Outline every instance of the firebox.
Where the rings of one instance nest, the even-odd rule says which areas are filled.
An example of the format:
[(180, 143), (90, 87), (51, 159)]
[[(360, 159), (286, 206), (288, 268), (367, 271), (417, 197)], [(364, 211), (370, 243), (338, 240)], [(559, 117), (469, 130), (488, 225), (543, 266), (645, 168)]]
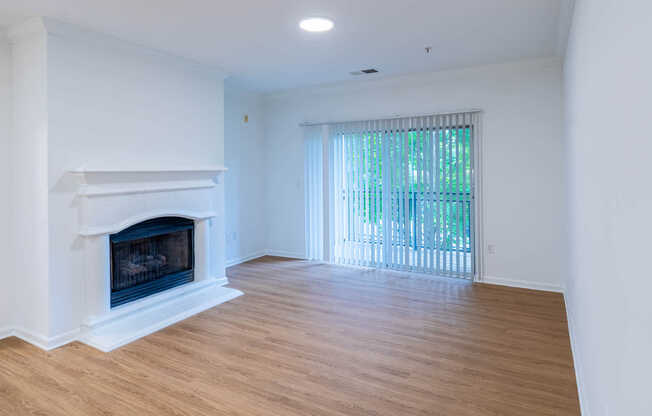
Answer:
[(177, 217), (161, 217), (142, 222), (110, 236), (111, 262), (111, 308), (190, 282), (194, 280), (194, 220)]

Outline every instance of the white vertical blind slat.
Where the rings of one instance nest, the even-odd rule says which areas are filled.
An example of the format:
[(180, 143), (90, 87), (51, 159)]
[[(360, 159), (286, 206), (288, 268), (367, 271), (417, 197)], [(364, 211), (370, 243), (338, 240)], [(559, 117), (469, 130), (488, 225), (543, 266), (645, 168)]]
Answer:
[(452, 170), (450, 164), (452, 160), (451, 130), (452, 126), (452, 115), (445, 116), (445, 128), (444, 132), (445, 136), (445, 147), (444, 176), (445, 184), (444, 182), (445, 193), (443, 197), (444, 199), (444, 212), (445, 216), (443, 220), (445, 259), (445, 265), (444, 269), (448, 274), (452, 269), (452, 254), (450, 242), (450, 230), (451, 226), (450, 219), (451, 210), (450, 201)]
[(434, 204), (433, 157), (433, 117), (428, 117), (426, 135), (426, 161), (428, 201), (428, 208), (426, 213), (427, 219), (426, 223), (427, 225), (427, 243), (428, 265), (427, 271), (430, 273), (434, 272)]
[(459, 238), (461, 242), (460, 253), (462, 264), (459, 272), (462, 276), (466, 274), (466, 222), (465, 218), (466, 216), (466, 190), (465, 186), (466, 182), (466, 167), (465, 163), (466, 157), (466, 129), (467, 123), (466, 118), (466, 114), (462, 114), (460, 146), (461, 151), (460, 160), (460, 172), (461, 176), (460, 183), (460, 200), (461, 207), (460, 211), (461, 213), (460, 224), (461, 230)]
[(323, 186), (322, 142), (320, 127), (313, 127), (306, 130), (305, 135), (305, 141), (306, 145), (305, 152), (305, 187), (306, 209), (305, 223), (307, 234), (309, 237), (306, 241), (306, 254), (308, 258), (318, 260), (323, 260)]
[(410, 264), (409, 247), (409, 223), (410, 219), (409, 206), (409, 180), (410, 176), (408, 160), (409, 154), (409, 146), (407, 130), (408, 130), (409, 120), (404, 119), (402, 125), (401, 133), (402, 133), (402, 178), (401, 182), (403, 187), (402, 192), (403, 212), (402, 217), (403, 235), (403, 257), (402, 264), (404, 268), (409, 268)]
[(470, 127), (469, 143), (470, 165), (470, 192), (471, 190), (470, 200), (472, 201), (470, 209), (470, 232), (469, 236), (471, 252), (471, 267), (470, 276), (473, 277), (476, 272), (475, 265), (475, 254), (476, 250), (475, 229), (476, 210), (475, 201), (475, 159), (476, 155), (475, 150), (475, 143), (476, 127), (479, 123), (477, 114), (471, 114), (472, 121)]
[(455, 251), (456, 261), (456, 273), (460, 274), (460, 251), (461, 237), (462, 235), (460, 227), (460, 205), (461, 201), (460, 186), (460, 139), (461, 131), (460, 127), (462, 123), (460, 114), (456, 114), (456, 122), (455, 149), (456, 153), (455, 160), (455, 214), (456, 247)]
[(436, 250), (435, 248), (436, 261), (435, 272), (440, 274), (441, 270), (441, 224), (442, 211), (441, 196), (441, 173), (440, 171), (441, 165), (440, 161), (442, 152), (441, 151), (441, 116), (436, 116), (436, 123), (435, 130), (436, 134), (435, 141), (435, 156), (436, 160), (435, 167), (435, 182), (434, 189), (436, 201), (436, 234), (435, 238), (436, 242)]
[(379, 121), (373, 121), (371, 138), (372, 144), (372, 173), (371, 177), (373, 181), (373, 195), (372, 193), (373, 211), (372, 223), (373, 230), (372, 234), (374, 243), (373, 248), (373, 262), (374, 266), (378, 266), (380, 263), (380, 253), (379, 249), (382, 242), (381, 240), (382, 236), (380, 229), (382, 223), (379, 217), (380, 210), (379, 201), (379, 180), (381, 176), (379, 169), (379, 151), (377, 134), (378, 136), (378, 125)]
[(414, 241), (416, 252), (415, 266), (417, 271), (423, 271), (423, 267), (421, 261), (422, 255), (421, 251), (422, 243), (422, 230), (421, 230), (423, 222), (422, 215), (422, 198), (423, 190), (422, 186), (423, 180), (423, 165), (421, 148), (422, 144), (422, 136), (423, 118), (415, 120), (415, 126), (414, 130), (415, 134), (415, 145), (416, 183), (413, 195), (414, 203), (414, 220), (416, 227), (416, 232), (414, 232)]
[(363, 140), (364, 130), (363, 126), (365, 122), (360, 122), (355, 139), (357, 147), (356, 161), (357, 167), (357, 211), (358, 215), (356, 216), (357, 226), (357, 231), (356, 240), (358, 251), (358, 265), (362, 266), (366, 265), (366, 257), (365, 248), (362, 242), (364, 234), (364, 184), (363, 163), (364, 159), (363, 155), (364, 149), (364, 144)]
[(391, 147), (390, 151), (391, 159), (391, 168), (389, 175), (391, 181), (390, 186), (390, 190), (391, 216), (390, 220), (391, 230), (391, 235), (389, 239), (389, 243), (391, 246), (391, 260), (390, 265), (395, 268), (398, 263), (398, 258), (397, 229), (397, 219), (399, 214), (398, 209), (399, 209), (397, 201), (398, 201), (396, 194), (398, 186), (395, 173), (397, 168), (396, 137), (397, 120), (391, 120), (390, 123), (391, 127), (390, 134), (390, 143)]
[(353, 256), (351, 236), (353, 223), (352, 222), (353, 214), (352, 210), (353, 204), (353, 172), (352, 168), (353, 166), (350, 159), (353, 149), (348, 126), (345, 127), (344, 140), (346, 150), (343, 157), (344, 167), (346, 171), (347, 188), (346, 189), (346, 205), (347, 215), (346, 220), (347, 226), (345, 231), (346, 245), (346, 263), (351, 264)]

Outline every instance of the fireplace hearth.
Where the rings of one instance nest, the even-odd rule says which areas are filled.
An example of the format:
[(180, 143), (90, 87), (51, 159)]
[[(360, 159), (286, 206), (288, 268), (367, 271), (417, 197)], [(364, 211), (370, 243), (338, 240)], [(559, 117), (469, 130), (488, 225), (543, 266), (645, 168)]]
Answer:
[(116, 307), (189, 282), (194, 281), (194, 220), (178, 217), (161, 217), (142, 222), (110, 236), (111, 264), (111, 308)]

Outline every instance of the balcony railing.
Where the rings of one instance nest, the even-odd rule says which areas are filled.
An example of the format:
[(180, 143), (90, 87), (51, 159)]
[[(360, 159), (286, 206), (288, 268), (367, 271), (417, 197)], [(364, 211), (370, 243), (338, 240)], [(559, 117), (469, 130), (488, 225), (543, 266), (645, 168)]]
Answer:
[[(341, 190), (341, 195), (345, 207), (344, 218), (362, 216), (362, 222), (370, 228), (354, 231), (352, 227), (346, 225), (344, 238), (346, 241), (374, 245), (383, 244), (383, 223), (385, 204), (391, 206), (391, 211), (388, 215), (389, 229), (392, 234), (391, 244), (395, 247), (403, 247), (408, 246), (414, 250), (423, 249), (471, 253), (471, 220), (474, 198), (470, 192), (440, 192), (392, 191), (386, 202), (382, 191)], [(432, 226), (428, 235), (425, 224), (430, 212), (432, 213)], [(409, 239), (405, 238), (408, 226), (410, 230)], [(406, 223), (403, 213), (408, 206)]]

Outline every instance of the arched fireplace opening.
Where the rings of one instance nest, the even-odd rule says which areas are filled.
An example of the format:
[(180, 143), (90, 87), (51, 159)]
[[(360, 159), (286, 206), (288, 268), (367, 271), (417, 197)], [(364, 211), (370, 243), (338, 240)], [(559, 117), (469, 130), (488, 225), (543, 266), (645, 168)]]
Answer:
[(111, 264), (111, 308), (118, 306), (194, 281), (194, 221), (186, 218), (176, 217), (160, 217), (141, 222), (110, 236)]

